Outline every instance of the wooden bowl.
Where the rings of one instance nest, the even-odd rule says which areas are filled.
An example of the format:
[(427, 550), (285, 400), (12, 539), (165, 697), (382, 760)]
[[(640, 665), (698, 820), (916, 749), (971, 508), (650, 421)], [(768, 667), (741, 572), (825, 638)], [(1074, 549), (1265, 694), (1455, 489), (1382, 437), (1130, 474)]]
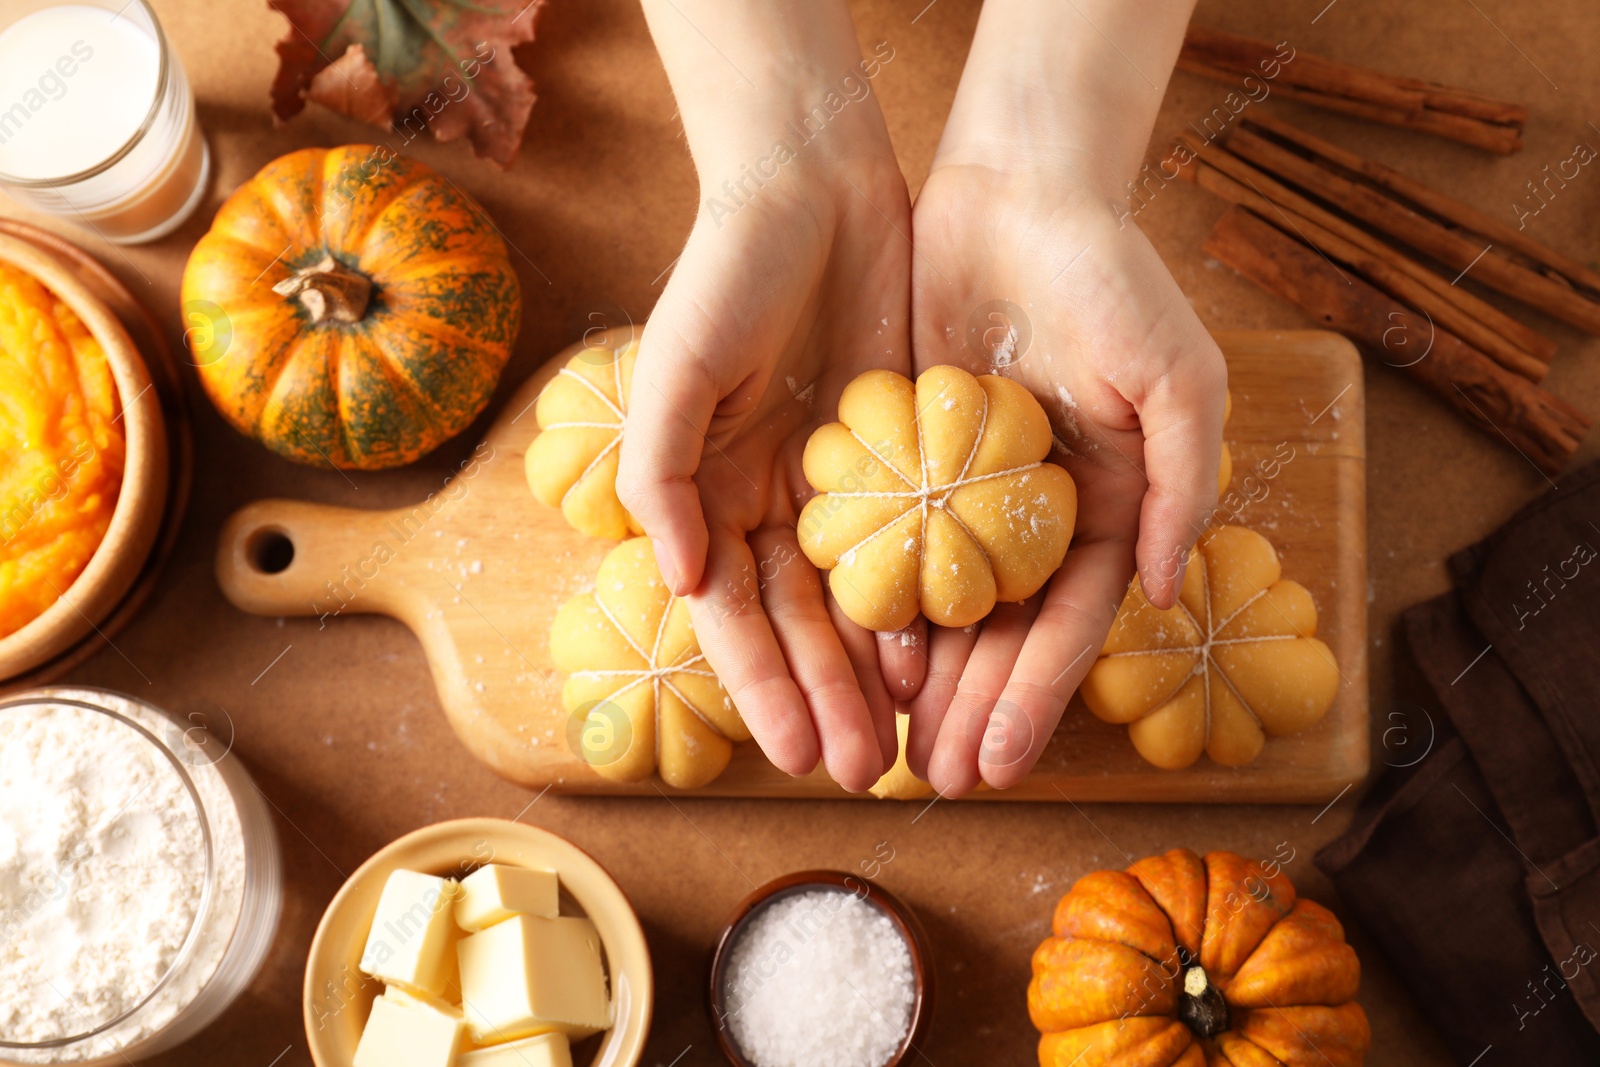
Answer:
[(164, 516), (153, 547), (139, 576), (114, 610), (97, 624), (94, 630), (56, 656), (19, 674), (0, 677), (0, 695), (50, 684), (114, 643), (114, 638), (129, 624), (150, 596), (174, 550), (182, 527), (193, 479), (194, 452), (190, 413), (179, 364), (159, 324), (144, 304), (116, 276), (87, 251), (58, 234), (12, 218), (0, 217), (0, 233), (34, 246), (60, 261), (118, 318), (141, 353), (154, 385), (150, 395), (157, 396), (163, 419), (169, 459)]
[(737, 1047), (725, 1022), (727, 1015), (725, 984), (727, 964), (731, 949), (754, 913), (781, 898), (814, 889), (844, 890), (869, 902), (889, 918), (908, 945), (913, 970), (914, 992), (910, 1024), (901, 1045), (883, 1067), (897, 1067), (916, 1058), (926, 1060), (919, 1048), (931, 1023), (934, 999), (934, 965), (927, 933), (913, 911), (896, 896), (858, 874), (840, 871), (810, 870), (786, 874), (758, 888), (739, 903), (723, 932), (713, 953), (709, 989), (709, 1002), (716, 1038), (724, 1056), (733, 1067), (756, 1067)]
[(611, 1029), (574, 1045), (574, 1061), (589, 1045), (598, 1045), (591, 1062), (596, 1067), (636, 1067), (643, 1054), (653, 1014), (653, 972), (646, 938), (629, 901), (604, 868), (574, 844), (546, 830), (503, 819), (471, 818), (435, 824), (406, 835), (379, 850), (351, 875), (325, 911), (311, 945), (303, 987), (303, 1014), (310, 1052), (316, 1067), (350, 1067), (373, 1000), (383, 986), (358, 972), (359, 963), (384, 884), (392, 870), (403, 869), (458, 877), (489, 863), (538, 867), (557, 871), (562, 889), (562, 914), (585, 914), (596, 926), (602, 942), (616, 1021)]
[(104, 350), (119, 395), (126, 446), (122, 485), (106, 534), (86, 566), (57, 601), (29, 623), (0, 640), (0, 679), (10, 678), (47, 662), (95, 630), (125, 597), (143, 569), (161, 527), (167, 497), (169, 466), (165, 423), (147, 367), (120, 321), (78, 276), (53, 256), (26, 242), (0, 234), (0, 259), (32, 275), (75, 312)]

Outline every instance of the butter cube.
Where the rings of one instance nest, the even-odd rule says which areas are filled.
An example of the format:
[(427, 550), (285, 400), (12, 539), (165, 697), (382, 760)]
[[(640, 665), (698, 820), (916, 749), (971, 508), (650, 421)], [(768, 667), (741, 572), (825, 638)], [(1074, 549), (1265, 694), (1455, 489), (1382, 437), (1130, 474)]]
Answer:
[(359, 966), (364, 973), (407, 990), (439, 997), (454, 993), (457, 982), (457, 955), (454, 948), (462, 935), (453, 918), (453, 902), (460, 889), (458, 882), (407, 870), (394, 870), (385, 884)]
[(463, 1005), (469, 1030), (478, 1044), (497, 1044), (556, 1029), (575, 1041), (611, 1026), (611, 1020), (599, 936), (592, 922), (586, 918), (519, 915), (460, 940), (458, 947)]
[(457, 1057), (464, 1037), (464, 1026), (460, 1011), (440, 1002), (411, 996), (392, 987), (375, 1000), (353, 1058), (352, 1067), (450, 1067), (459, 1062)]
[(404, 1006), (429, 1008), (434, 1011), (459, 1020), (464, 1018), (462, 1008), (442, 998), (419, 992), (407, 990), (399, 986), (386, 986), (383, 996)]
[(463, 1053), (456, 1060), (457, 1067), (572, 1067), (569, 1039), (559, 1032), (549, 1032), (505, 1044)]
[(495, 864), (489, 864), (474, 872), (461, 882), (461, 893), (455, 904), (455, 921), (464, 930), (477, 933), (518, 913), (553, 918), (559, 914), (559, 882), (556, 872)]

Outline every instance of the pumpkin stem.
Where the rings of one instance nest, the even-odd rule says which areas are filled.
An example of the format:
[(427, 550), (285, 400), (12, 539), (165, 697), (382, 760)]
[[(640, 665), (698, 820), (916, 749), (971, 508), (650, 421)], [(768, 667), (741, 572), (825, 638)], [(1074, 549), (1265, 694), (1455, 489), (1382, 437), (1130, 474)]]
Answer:
[(340, 264), (331, 254), (325, 253), (323, 259), (314, 265), (300, 270), (272, 286), (274, 291), (283, 296), (297, 298), (309, 314), (314, 324), (330, 320), (348, 323), (359, 322), (365, 315), (372, 289), (371, 280), (364, 274)]
[(1201, 1038), (1210, 1038), (1228, 1028), (1227, 1005), (1221, 992), (1210, 980), (1203, 967), (1196, 963), (1184, 971), (1177, 1012), (1178, 1018)]

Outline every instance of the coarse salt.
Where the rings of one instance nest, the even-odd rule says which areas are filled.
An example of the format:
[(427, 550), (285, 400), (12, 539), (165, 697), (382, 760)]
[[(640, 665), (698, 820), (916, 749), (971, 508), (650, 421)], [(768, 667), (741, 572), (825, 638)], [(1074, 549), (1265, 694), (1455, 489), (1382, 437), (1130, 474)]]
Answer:
[(761, 907), (747, 922), (731, 949), (725, 980), (727, 1019), (735, 1045), (758, 1067), (807, 1067), (824, 1063), (834, 1067), (881, 1067), (891, 1059), (909, 1030), (915, 997), (915, 979), (909, 947), (890, 917), (857, 894), (840, 889), (814, 889), (782, 897)]

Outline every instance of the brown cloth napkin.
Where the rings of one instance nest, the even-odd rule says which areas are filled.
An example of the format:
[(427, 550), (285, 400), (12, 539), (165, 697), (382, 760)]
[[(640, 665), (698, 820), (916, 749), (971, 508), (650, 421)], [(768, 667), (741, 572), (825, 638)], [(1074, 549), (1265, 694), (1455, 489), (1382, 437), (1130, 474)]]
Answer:
[(1387, 771), (1361, 803), (1350, 828), (1315, 857), (1464, 1064), (1600, 1064), (1600, 504), (1600, 463), (1571, 474), (1557, 489), (1527, 506), (1491, 537), (1449, 559), (1454, 591), (1405, 613), (1405, 630), (1416, 660), (1445, 710), (1426, 756)]

